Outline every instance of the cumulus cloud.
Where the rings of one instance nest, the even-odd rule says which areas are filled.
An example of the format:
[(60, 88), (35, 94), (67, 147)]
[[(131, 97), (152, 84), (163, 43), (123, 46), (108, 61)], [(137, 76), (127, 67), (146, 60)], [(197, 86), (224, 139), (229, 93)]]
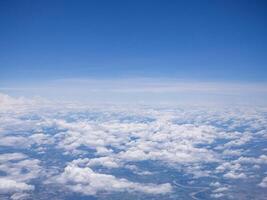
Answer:
[(26, 184), (27, 183), (21, 182), (20, 182), (13, 180), (5, 178), (0, 178), (0, 191), (3, 192), (7, 193), (21, 191), (33, 190), (34, 188), (34, 186)]
[(41, 133), (35, 133), (28, 137), (29, 141), (31, 141), (32, 144), (42, 145), (43, 144), (52, 144), (54, 142), (54, 138), (53, 138), (48, 135)]
[(213, 198), (220, 198), (226, 196), (222, 193), (217, 193), (209, 195)]
[(44, 99), (39, 97), (29, 98), (22, 97), (14, 98), (10, 96), (3, 93), (0, 93), (0, 110), (13, 110), (15, 109), (17, 111), (24, 110), (31, 107), (35, 106), (39, 106), (41, 104), (39, 103), (44, 103), (44, 102), (48, 103), (48, 101)]
[(9, 161), (21, 160), (27, 158), (27, 155), (20, 153), (6, 153), (4, 154), (0, 154), (0, 162), (3, 162), (1, 163)]
[(260, 183), (259, 184), (260, 187), (267, 188), (267, 177), (264, 177)]
[(16, 147), (21, 148), (27, 146), (29, 141), (27, 138), (20, 136), (5, 136), (7, 137), (3, 136), (5, 137), (0, 137), (0, 146), (18, 146)]
[[(127, 107), (114, 105), (110, 106), (93, 106), (70, 104), (61, 105), (27, 104), (4, 95), (5, 103), (11, 105), (8, 109), (0, 107), (0, 146), (3, 150), (0, 154), (0, 172), (3, 173), (2, 182), (7, 182), (0, 193), (12, 193), (12, 199), (25, 198), (29, 192), (34, 190), (33, 180), (41, 179), (41, 183), (47, 183), (46, 187), (53, 187), (49, 184), (56, 184), (61, 188), (86, 195), (97, 195), (102, 192), (121, 192), (155, 194), (163, 194), (176, 193), (172, 181), (178, 181), (176, 174), (182, 175), (184, 179), (193, 184), (187, 188), (195, 190), (194, 184), (203, 183), (204, 177), (209, 178), (206, 185), (211, 187), (210, 194), (212, 198), (227, 198), (224, 193), (232, 193), (231, 187), (239, 188), (234, 184), (234, 180), (250, 184), (254, 187), (265, 187), (264, 169), (267, 162), (264, 145), (267, 138), (267, 129), (266, 108), (262, 107), (240, 107), (236, 108), (200, 107), (142, 106)], [(159, 182), (162, 172), (167, 179), (163, 182)], [(6, 188), (8, 184), (15, 185), (13, 190)], [(119, 176), (115, 172), (122, 171), (127, 173)], [(136, 181), (126, 175), (130, 171), (130, 175), (135, 177)], [(253, 151), (252, 146), (258, 149)], [(206, 188), (203, 193), (209, 192)], [(197, 188), (201, 190), (207, 187)]]
[[(131, 161), (154, 160), (158, 160), (169, 163), (211, 162), (218, 160), (215, 153), (204, 148), (196, 147), (196, 145), (206, 143), (211, 143), (218, 137), (218, 134), (214, 128), (210, 126), (177, 125), (165, 121), (161, 122), (159, 118), (159, 121), (151, 122), (150, 124), (144, 123), (120, 123), (109, 121), (102, 124), (97, 123), (68, 123), (59, 121), (57, 124), (61, 129), (68, 129), (67, 132), (59, 134), (60, 142), (59, 147), (63, 148), (70, 152), (78, 149), (82, 146), (88, 146), (96, 150), (96, 154), (100, 155), (104, 153), (109, 157), (95, 159), (90, 163), (107, 164), (107, 159), (111, 165), (111, 159), (114, 166), (120, 166), (119, 163)], [(108, 149), (108, 146), (120, 149), (119, 153), (113, 154), (112, 149)], [(135, 138), (134, 142), (131, 138)]]
[(243, 179), (248, 177), (243, 173), (238, 173), (234, 171), (230, 171), (225, 174), (224, 175), (225, 178), (236, 179)]
[(261, 155), (257, 158), (258, 157), (254, 158), (256, 157), (243, 157), (243, 156), (239, 158), (234, 162), (240, 163), (244, 163), (259, 164), (267, 164), (267, 156), (265, 155)]
[(27, 191), (34, 190), (34, 185), (29, 184), (30, 181), (35, 178), (39, 177), (41, 172), (40, 161), (36, 159), (30, 159), (27, 155), (20, 153), (7, 153), (5, 154), (0, 154), (0, 172), (4, 173), (5, 174), (0, 177), (0, 193), (14, 193), (23, 191)]
[(96, 194), (97, 192), (106, 191), (112, 191), (121, 192), (125, 191), (132, 192), (142, 192), (150, 194), (161, 194), (170, 193), (172, 189), (171, 185), (168, 183), (156, 185), (157, 184), (144, 184), (132, 182), (122, 178), (117, 178), (113, 175), (103, 174), (94, 172), (91, 168), (87, 167), (82, 168), (74, 164), (69, 164), (64, 170), (64, 172), (55, 178), (56, 182), (64, 185), (73, 191), (82, 193), (92, 195)]

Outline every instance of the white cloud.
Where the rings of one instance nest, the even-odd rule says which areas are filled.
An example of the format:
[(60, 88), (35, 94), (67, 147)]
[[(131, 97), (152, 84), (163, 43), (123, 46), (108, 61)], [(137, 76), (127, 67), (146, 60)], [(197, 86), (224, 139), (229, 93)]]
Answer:
[(4, 154), (0, 154), (0, 171), (5, 173), (0, 178), (0, 193), (14, 193), (22, 191), (34, 190), (34, 185), (29, 184), (29, 181), (38, 177), (40, 177), (41, 173), (40, 161), (36, 159), (29, 159), (27, 155), (20, 153), (8, 153)]
[(238, 149), (233, 150), (231, 149), (225, 149), (223, 152), (224, 155), (229, 156), (241, 156), (242, 154), (242, 150)]
[(41, 103), (48, 103), (48, 101), (44, 99), (39, 97), (29, 98), (22, 97), (14, 98), (10, 96), (3, 93), (0, 93), (0, 110), (6, 111), (11, 110), (22, 111), (31, 107), (38, 106), (36, 107), (40, 106)]
[(0, 192), (3, 193), (3, 192), (5, 193), (9, 193), (13, 192), (22, 191), (33, 190), (34, 188), (34, 186), (26, 184), (26, 183), (6, 178), (0, 178)]
[[(33, 159), (22, 153), (0, 153), (0, 170), (4, 172), (6, 180), (11, 180), (10, 184), (18, 184), (22, 188), (31, 188), (31, 181), (36, 178), (44, 178), (43, 182), (54, 180), (61, 188), (64, 184), (69, 190), (90, 195), (94, 195), (102, 191), (115, 191), (142, 192), (150, 194), (168, 193), (172, 191), (171, 180), (164, 184), (151, 183), (147, 184), (127, 180), (127, 177), (121, 178), (114, 176), (113, 172), (124, 168), (131, 171), (135, 176), (146, 177), (157, 176), (160, 172), (155, 169), (151, 170), (141, 166), (143, 161), (163, 166), (168, 170), (170, 168), (195, 180), (207, 177), (211, 178), (213, 193), (212, 198), (223, 198), (223, 188), (231, 188), (220, 181), (233, 181), (227, 179), (236, 179), (250, 183), (262, 176), (259, 172), (267, 162), (267, 158), (264, 154), (264, 148), (259, 145), (254, 157), (250, 154), (253, 150), (249, 144), (255, 142), (262, 142), (266, 141), (267, 120), (265, 114), (267, 109), (263, 107), (241, 107), (235, 108), (201, 107), (143, 106), (126, 107), (122, 106), (100, 106), (92, 107), (85, 105), (65, 104), (60, 106), (56, 104), (47, 106), (40, 104), (25, 104), (15, 100), (8, 109), (0, 107), (0, 146), (13, 150), (18, 148), (35, 153), (43, 153), (44, 157), (48, 155), (52, 159), (47, 168), (45, 177), (39, 160)], [(61, 160), (59, 165), (48, 152), (51, 146), (56, 153), (67, 155), (72, 161), (68, 164)], [(23, 198), (23, 193), (14, 191), (13, 198)], [(258, 185), (264, 187), (265, 179)], [(9, 97), (4, 97), (9, 101)]]
[(12, 200), (24, 200), (29, 199), (29, 194), (25, 193), (14, 193), (11, 197)]
[(238, 163), (243, 163), (247, 164), (245, 163), (260, 164), (267, 164), (267, 157), (266, 155), (262, 155), (257, 158), (253, 157), (242, 157), (244, 156), (240, 157), (238, 160), (234, 161)]
[(264, 177), (261, 182), (261, 183), (258, 184), (260, 187), (267, 188), (267, 177)]
[(38, 145), (47, 144), (51, 144), (55, 141), (54, 140), (51, 136), (41, 133), (34, 133), (36, 134), (32, 134), (28, 139), (32, 142), (30, 143), (34, 143)]
[(25, 147), (29, 145), (29, 141), (26, 137), (18, 136), (7, 136), (5, 137), (0, 137), (0, 146), (7, 146), (16, 147), (20, 148)]
[(0, 88), (1, 91), (11, 92), (17, 94), (21, 94), (22, 93), (31, 96), (34, 94), (38, 94), (53, 99), (60, 99), (63, 101), (69, 100), (73, 101), (97, 103), (99, 102), (106, 103), (127, 103), (136, 104), (136, 102), (157, 103), (181, 103), (189, 105), (202, 104), (200, 105), (215, 104), (229, 104), (261, 104), (266, 105), (265, 101), (267, 94), (266, 83), (236, 83), (191, 81), (168, 79), (134, 78), (136, 79), (65, 79), (55, 80), (43, 83), (38, 82), (34, 83), (34, 86), (21, 85), (14, 87), (10, 87)]
[(234, 171), (230, 171), (225, 174), (224, 175), (225, 178), (234, 179), (242, 179), (247, 178), (246, 174), (242, 173), (238, 173)]
[(103, 166), (109, 168), (116, 168), (120, 167), (120, 166), (119, 162), (114, 159), (115, 158), (109, 157), (98, 157), (100, 158), (96, 158), (90, 159), (88, 163), (86, 164), (89, 166), (99, 166), (97, 165)]
[(6, 153), (4, 154), (0, 154), (0, 163), (17, 160), (21, 160), (27, 158), (27, 155), (20, 153)]
[(209, 195), (213, 198), (220, 198), (226, 196), (222, 193), (217, 193)]
[(249, 135), (242, 135), (240, 138), (233, 140), (229, 142), (224, 145), (226, 147), (231, 147), (240, 146), (245, 144), (249, 142), (253, 137)]
[(218, 187), (222, 185), (218, 182), (213, 182), (209, 184), (211, 185), (209, 186), (214, 187)]
[(230, 188), (226, 187), (218, 187), (217, 189), (213, 190), (213, 193), (221, 193), (226, 191)]
[(78, 192), (89, 195), (94, 195), (99, 192), (104, 191), (114, 191), (121, 192), (125, 191), (132, 192), (142, 192), (150, 194), (161, 194), (170, 193), (172, 189), (171, 185), (168, 183), (156, 185), (157, 184), (144, 184), (132, 182), (122, 178), (116, 178), (115, 176), (106, 174), (97, 173), (88, 167), (81, 168), (74, 164), (69, 164), (64, 170), (64, 172), (55, 178), (55, 181), (66, 186), (68, 188), (73, 191)]

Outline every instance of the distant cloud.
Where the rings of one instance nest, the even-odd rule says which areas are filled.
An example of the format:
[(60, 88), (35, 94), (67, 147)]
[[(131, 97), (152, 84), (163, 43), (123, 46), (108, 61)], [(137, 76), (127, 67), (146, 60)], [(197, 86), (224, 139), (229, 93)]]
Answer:
[[(256, 142), (265, 142), (267, 138), (266, 132), (267, 128), (266, 107), (257, 106), (217, 107), (180, 106), (163, 105), (159, 106), (151, 105), (121, 106), (115, 105), (89, 105), (77, 103), (60, 103), (50, 101), (46, 103), (41, 99), (18, 99), (5, 95), (1, 95), (2, 100), (7, 106), (0, 107), (0, 147), (4, 149), (9, 148), (12, 152), (0, 153), (0, 171), (4, 173), (0, 181), (0, 193), (13, 195), (13, 200), (31, 193), (34, 189), (33, 180), (39, 179), (48, 187), (58, 186), (64, 190), (89, 195), (97, 195), (102, 192), (119, 192), (142, 193), (150, 195), (164, 194), (169, 196), (175, 191), (175, 187), (181, 187), (169, 179), (143, 182), (139, 180), (134, 181), (128, 177), (114, 173), (118, 170), (124, 170), (131, 175), (145, 177), (156, 176), (160, 172), (155, 168), (147, 168), (141, 163), (151, 163), (177, 172), (182, 172), (185, 177), (189, 177), (192, 183), (204, 177), (209, 177), (210, 181), (206, 183), (210, 189), (205, 191), (213, 198), (226, 198), (232, 192), (233, 180), (244, 181), (253, 183), (255, 187), (266, 187), (263, 168), (267, 163), (264, 148), (258, 145), (255, 154), (250, 154), (250, 145)], [(53, 162), (54, 156), (67, 157), (68, 161)], [(36, 155), (42, 155), (47, 159), (53, 159), (46, 162), (40, 159), (35, 159)]]
[(31, 96), (37, 95), (51, 99), (59, 99), (62, 101), (74, 101), (86, 103), (145, 103), (149, 104), (154, 103), (191, 104), (200, 104), (204, 105), (217, 104), (262, 104), (266, 105), (265, 100), (267, 96), (267, 83), (255, 83), (223, 82), (191, 81), (187, 80), (165, 79), (148, 78), (100, 79), (72, 78), (74, 79), (61, 79), (42, 82), (36, 82), (27, 85), (23, 84), (15, 84), (14, 86), (6, 87), (0, 87), (0, 91), (13, 94)]

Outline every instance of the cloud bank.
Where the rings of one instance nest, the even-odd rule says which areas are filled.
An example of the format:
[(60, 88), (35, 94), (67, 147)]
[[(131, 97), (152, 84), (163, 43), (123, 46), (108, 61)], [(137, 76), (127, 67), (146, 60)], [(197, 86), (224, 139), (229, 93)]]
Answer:
[(78, 78), (74, 79), (62, 79), (47, 81), (46, 82), (36, 81), (32, 83), (10, 83), (5, 86), (0, 87), (0, 91), (18, 96), (22, 95), (31, 96), (31, 97), (36, 95), (55, 100), (66, 101), (74, 101), (86, 103), (128, 103), (134, 104), (138, 103), (155, 104), (161, 103), (184, 104), (199, 104), (203, 105), (212, 104), (262, 104), (266, 105), (267, 91), (267, 83), (247, 83), (225, 82), (212, 82), (194, 81), (170, 79), (142, 78), (107, 79), (95, 79)]
[[(41, 195), (52, 199), (54, 194), (63, 199), (70, 194), (93, 196), (100, 198), (107, 195), (126, 194), (135, 197), (141, 194), (146, 197), (176, 199), (188, 195), (196, 199), (201, 192), (208, 199), (220, 198), (225, 199), (239, 198), (243, 195), (253, 194), (258, 199), (264, 199), (266, 184), (267, 162), (266, 150), (267, 132), (267, 108), (260, 106), (216, 107), (180, 106), (150, 106), (138, 105), (129, 107), (116, 105), (102, 106), (90, 106), (78, 104), (60, 104), (40, 100), (16, 99), (6, 95), (0, 95), (3, 105), (0, 110), (0, 194), (12, 199), (34, 198), (38, 199)], [(243, 187), (250, 188), (244, 194)]]

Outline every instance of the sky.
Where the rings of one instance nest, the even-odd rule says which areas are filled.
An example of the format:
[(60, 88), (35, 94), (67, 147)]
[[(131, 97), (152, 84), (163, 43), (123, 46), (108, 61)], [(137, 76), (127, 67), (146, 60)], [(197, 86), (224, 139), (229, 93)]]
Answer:
[[(135, 85), (131, 82), (145, 83), (141, 88), (150, 80), (152, 86), (171, 84), (170, 88), (185, 82), (192, 87), (199, 84), (201, 88), (208, 84), (213, 87), (223, 84), (229, 89), (229, 85), (236, 90), (237, 85), (243, 84), (242, 88), (253, 87), (257, 90), (266, 86), (267, 76), (267, 22), (266, 1), (143, 1), (59, 1), (27, 1), (0, 1), (0, 87), (2, 92), (16, 95), (20, 94), (25, 95), (31, 94), (49, 96), (45, 91), (50, 90), (52, 84), (54, 92), (58, 94), (66, 88), (59, 87), (55, 82), (62, 82), (72, 83), (74, 93), (84, 87), (83, 93), (89, 93), (88, 84), (81, 85), (81, 80), (86, 83), (94, 81), (94, 89), (100, 90), (103, 84), (109, 82), (108, 87), (122, 79), (122, 85)], [(78, 80), (74, 85), (73, 80)]]
[(0, 0), (0, 199), (20, 200), (31, 199), (86, 200), (145, 199), (204, 199), (208, 200), (219, 199), (266, 200), (267, 174), (267, 1), (253, 0), (86, 0)]

